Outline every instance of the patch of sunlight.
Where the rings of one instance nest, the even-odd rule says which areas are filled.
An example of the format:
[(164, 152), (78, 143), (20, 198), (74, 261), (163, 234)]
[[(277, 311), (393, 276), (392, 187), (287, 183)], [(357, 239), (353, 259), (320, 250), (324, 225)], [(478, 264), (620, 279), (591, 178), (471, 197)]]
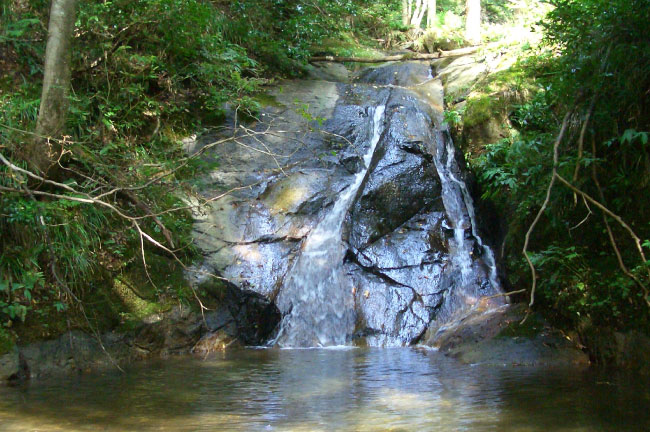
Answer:
[(154, 313), (160, 312), (161, 306), (159, 303), (148, 301), (140, 297), (125, 283), (121, 280), (115, 278), (113, 285), (113, 291), (122, 301), (126, 307), (127, 310), (137, 318), (143, 318)]
[[(331, 379), (323, 379), (317, 376), (317, 385), (312, 386), (301, 383), (300, 389), (295, 389), (297, 390), (287, 397), (289, 400), (302, 401), (306, 399), (316, 399), (338, 394), (342, 394), (350, 388), (350, 382), (347, 380), (329, 378)], [(309, 391), (304, 391), (304, 389), (309, 387), (314, 389)]]
[(255, 244), (251, 244), (249, 245), (238, 245), (233, 247), (233, 249), (240, 258), (246, 261), (251, 262), (258, 262), (262, 261), (264, 257), (259, 251), (259, 245)]
[(474, 296), (468, 295), (469, 296), (465, 296), (464, 300), (465, 304), (472, 306), (476, 304), (478, 302), (478, 298)]
[[(441, 407), (446, 404), (437, 400), (425, 399), (422, 394), (414, 393), (410, 393), (394, 389), (387, 388), (382, 390), (376, 398), (376, 403), (390, 409), (402, 411), (406, 410), (410, 411), (415, 410), (428, 410), (437, 407)], [(451, 406), (450, 402), (447, 406)]]
[(442, 115), (444, 108), (443, 88), (439, 80), (433, 79), (413, 87), (410, 89), (420, 96), (434, 111), (437, 115)]
[(292, 211), (296, 210), (300, 203), (302, 203), (307, 196), (309, 191), (307, 188), (288, 184), (282, 184), (272, 198), (270, 205), (273, 211), (280, 212)]

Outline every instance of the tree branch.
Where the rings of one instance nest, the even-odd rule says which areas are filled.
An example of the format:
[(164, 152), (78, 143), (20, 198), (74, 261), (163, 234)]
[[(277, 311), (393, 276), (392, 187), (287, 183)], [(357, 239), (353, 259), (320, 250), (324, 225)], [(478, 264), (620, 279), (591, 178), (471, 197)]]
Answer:
[(484, 45), (474, 46), (447, 51), (442, 51), (430, 54), (418, 53), (411, 53), (371, 58), (359, 57), (318, 56), (313, 57), (309, 59), (309, 62), (350, 62), (373, 63), (379, 63), (393, 61), (429, 60), (448, 57), (454, 57), (472, 54), (483, 48), (487, 48), (497, 46), (497, 42)]
[(532, 283), (529, 306), (532, 307), (534, 303), (534, 298), (536, 286), (536, 281), (537, 277), (535, 268), (528, 254), (527, 250), (531, 234), (546, 208), (550, 200), (551, 193), (557, 172), (558, 160), (558, 149), (565, 133), (571, 112), (568, 112), (565, 116), (558, 136), (554, 144), (553, 153), (553, 165), (551, 179), (548, 186), (545, 199), (533, 222), (531, 224), (525, 236), (525, 240), (522, 252), (528, 264), (531, 271)]
[[(601, 210), (605, 214), (613, 219), (627, 231), (635, 244), (635, 245), (643, 263), (645, 264), (647, 260), (641, 244), (641, 240), (627, 223), (623, 219), (586, 193), (574, 186), (560, 175), (555, 172), (555, 177), (562, 183), (574, 192), (582, 196)], [(631, 277), (638, 283), (643, 290), (645, 295), (644, 299), (650, 307), (650, 292), (646, 286), (642, 283), (628, 271), (628, 276), (632, 275)], [(647, 269), (649, 279), (650, 277), (650, 268)]]
[[(576, 164), (573, 176), (573, 182), (576, 182), (578, 178), (580, 169), (580, 165), (583, 155), (584, 143), (584, 139), (585, 135), (595, 104), (597, 98), (597, 94), (593, 96), (586, 116), (581, 129), (579, 138), (578, 143), (578, 152)], [(577, 196), (578, 195), (574, 194), (574, 207), (577, 203)]]

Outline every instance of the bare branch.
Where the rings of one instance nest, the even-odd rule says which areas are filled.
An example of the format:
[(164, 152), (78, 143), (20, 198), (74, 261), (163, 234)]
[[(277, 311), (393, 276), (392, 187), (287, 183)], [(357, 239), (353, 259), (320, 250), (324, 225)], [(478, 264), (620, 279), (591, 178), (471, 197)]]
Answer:
[[(586, 193), (574, 186), (560, 175), (555, 172), (555, 177), (562, 183), (574, 192), (582, 196), (601, 210), (605, 215), (609, 216), (621, 225), (629, 234), (635, 244), (635, 245), (643, 263), (647, 262), (640, 239), (628, 224), (623, 219)], [(650, 290), (628, 271), (625, 273), (637, 282), (644, 291), (646, 303), (650, 306)], [(650, 279), (650, 268), (646, 270)], [(622, 258), (619, 263), (622, 263)]]
[(557, 172), (558, 160), (558, 149), (565, 133), (571, 112), (567, 112), (563, 120), (561, 128), (558, 136), (556, 139), (553, 150), (553, 165), (551, 178), (547, 190), (545, 199), (533, 222), (531, 224), (525, 236), (525, 240), (522, 252), (528, 264), (531, 271), (532, 283), (529, 306), (532, 307), (534, 303), (534, 298), (536, 286), (536, 281), (537, 277), (535, 268), (528, 254), (527, 250), (531, 234), (546, 208), (550, 200), (551, 193)]
[(526, 289), (519, 289), (521, 290), (517, 290), (503, 293), (499, 293), (494, 295), (483, 297), (481, 298), (484, 299), (490, 299), (500, 297), (505, 297), (526, 292)]

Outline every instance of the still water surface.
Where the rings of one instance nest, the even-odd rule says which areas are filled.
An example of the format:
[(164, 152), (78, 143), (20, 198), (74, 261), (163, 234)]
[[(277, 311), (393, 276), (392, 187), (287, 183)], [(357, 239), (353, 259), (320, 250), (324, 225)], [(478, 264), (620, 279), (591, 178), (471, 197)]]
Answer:
[(626, 375), (609, 375), (592, 371), (510, 367), (464, 366), (435, 352), (403, 348), (398, 349), (300, 350), (243, 350), (205, 359), (185, 358), (136, 365), (123, 374), (115, 371), (34, 382), (18, 388), (0, 388), (0, 431), (387, 431), (650, 431), (650, 383), (649, 379)]

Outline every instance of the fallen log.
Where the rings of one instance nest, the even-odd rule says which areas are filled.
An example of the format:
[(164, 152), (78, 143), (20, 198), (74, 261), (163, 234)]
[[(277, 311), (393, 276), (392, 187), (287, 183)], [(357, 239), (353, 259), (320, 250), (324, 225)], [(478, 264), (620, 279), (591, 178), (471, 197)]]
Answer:
[(469, 47), (446, 51), (439, 51), (435, 53), (410, 53), (371, 58), (361, 57), (348, 57), (326, 56), (317, 56), (309, 58), (309, 62), (350, 62), (373, 63), (377, 63), (393, 61), (429, 60), (447, 57), (452, 57), (461, 56), (474, 53), (483, 48), (487, 48), (498, 45), (495, 43), (491, 43), (489, 44)]

